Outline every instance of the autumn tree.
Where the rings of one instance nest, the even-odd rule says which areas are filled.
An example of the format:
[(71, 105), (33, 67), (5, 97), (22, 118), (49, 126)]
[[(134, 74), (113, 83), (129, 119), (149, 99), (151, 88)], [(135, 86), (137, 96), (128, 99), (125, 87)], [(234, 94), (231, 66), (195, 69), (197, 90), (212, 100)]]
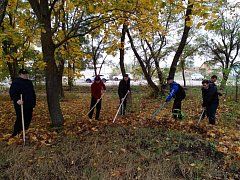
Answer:
[[(53, 127), (63, 126), (63, 117), (59, 101), (59, 95), (61, 88), (61, 83), (62, 77), (60, 76), (61, 72), (58, 67), (55, 53), (57, 49), (73, 38), (86, 35), (93, 30), (100, 27), (104, 22), (109, 21), (108, 17), (104, 18), (104, 14), (99, 14), (97, 8), (103, 4), (103, 2), (93, 1), (59, 1), (61, 0), (48, 1), (28, 0), (36, 16), (38, 21), (41, 26), (41, 43), (42, 47), (43, 59), (46, 64), (46, 69), (45, 67), (46, 75), (46, 87), (48, 107)], [(68, 23), (70, 28), (64, 33), (63, 29), (65, 22), (61, 15), (65, 12), (67, 12)]]
[(234, 16), (230, 18), (226, 17), (223, 12), (222, 14), (221, 12), (219, 19), (221, 19), (217, 22), (219, 23), (219, 28), (212, 31), (211, 30), (211, 34), (207, 35), (204, 36), (204, 50), (206, 51), (210, 50), (210, 54), (208, 54), (209, 60), (208, 62), (212, 64), (220, 64), (221, 66), (223, 78), (221, 82), (221, 88), (224, 88), (228, 79), (229, 75), (233, 68), (239, 64), (240, 63), (238, 59), (239, 55), (240, 45), (240, 20), (239, 16)]
[(20, 1), (9, 0), (9, 4), (6, 10), (5, 15), (6, 13), (4, 20), (2, 24), (2, 32), (3, 32), (0, 36), (2, 61), (7, 64), (10, 76), (12, 80), (18, 76), (17, 70), (19, 66), (25, 67), (24, 66), (26, 60), (30, 60), (32, 56), (32, 52), (34, 49), (33, 45), (34, 39), (34, 34), (36, 34), (36, 23), (32, 17), (31, 18), (31, 13), (29, 9), (30, 8), (28, 3), (24, 1)]

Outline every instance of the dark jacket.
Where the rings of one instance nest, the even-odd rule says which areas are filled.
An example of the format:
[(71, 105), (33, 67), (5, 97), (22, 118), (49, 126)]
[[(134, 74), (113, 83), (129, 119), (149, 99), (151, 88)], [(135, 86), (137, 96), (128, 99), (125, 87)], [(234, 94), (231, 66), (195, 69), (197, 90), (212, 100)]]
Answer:
[(211, 85), (210, 84), (208, 89), (206, 89), (202, 88), (202, 94), (203, 102), (202, 106), (205, 107), (207, 107), (211, 105), (212, 104), (218, 104), (219, 102), (217, 88), (218, 87)]
[(21, 78), (16, 78), (12, 83), (9, 92), (11, 99), (14, 103), (15, 106), (18, 106), (17, 101), (20, 100), (20, 95), (21, 93), (23, 97), (24, 107), (34, 108), (36, 104), (36, 96), (33, 85), (31, 81), (31, 80)]
[[(217, 88), (217, 85), (213, 82), (210, 80), (209, 81), (209, 85), (212, 86), (216, 87)], [(222, 96), (222, 93), (218, 92), (218, 94), (217, 92), (218, 96)], [(217, 90), (217, 91), (218, 91), (219, 90)]]
[(102, 90), (106, 90), (106, 88), (103, 82), (101, 80), (100, 83), (98, 83), (94, 82), (91, 86), (91, 93), (92, 97), (94, 97), (96, 99), (100, 99), (102, 94)]
[(130, 79), (128, 79), (127, 83), (123, 78), (119, 83), (118, 90), (118, 94), (120, 99), (124, 98), (124, 97), (127, 93), (127, 92), (131, 90), (130, 87)]
[(168, 102), (173, 98), (177, 99), (182, 100), (184, 99), (186, 95), (184, 89), (179, 85), (181, 84), (179, 84), (174, 81), (172, 81), (174, 82), (170, 84), (170, 92), (166, 99), (166, 102)]

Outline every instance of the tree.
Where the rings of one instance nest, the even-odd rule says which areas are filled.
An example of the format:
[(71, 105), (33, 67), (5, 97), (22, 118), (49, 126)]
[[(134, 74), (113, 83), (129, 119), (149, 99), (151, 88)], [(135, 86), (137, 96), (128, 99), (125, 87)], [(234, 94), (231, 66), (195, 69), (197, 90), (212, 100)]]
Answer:
[(188, 35), (191, 28), (191, 26), (188, 22), (192, 21), (191, 20), (190, 15), (191, 17), (192, 13), (193, 5), (191, 1), (188, 1), (188, 3), (185, 16), (184, 28), (181, 40), (179, 44), (176, 52), (173, 59), (170, 69), (169, 73), (169, 77), (174, 77), (175, 75), (177, 64), (184, 49), (185, 45), (187, 41)]
[[(225, 88), (229, 75), (232, 70), (234, 66), (236, 66), (240, 63), (238, 59), (239, 55), (240, 45), (240, 20), (239, 16), (234, 16), (230, 18), (229, 18), (222, 12), (220, 15), (218, 23), (219, 27), (218, 29), (213, 30), (211, 35), (205, 35), (204, 38), (204, 50), (210, 50), (209, 59), (210, 57), (209, 63), (216, 64), (220, 64), (221, 66), (223, 78), (221, 82), (221, 88)], [(224, 9), (225, 12), (228, 9)]]
[(28, 9), (30, 5), (26, 2), (18, 0), (17, 2), (10, 0), (8, 8), (6, 9), (5, 16), (4, 20), (2, 24), (2, 32), (3, 32), (0, 36), (1, 48), (1, 52), (3, 62), (7, 65), (9, 72), (10, 76), (12, 80), (18, 76), (17, 70), (19, 66), (25, 67), (25, 60), (30, 60), (32, 57), (33, 46), (32, 45), (34, 41), (34, 37), (36, 32), (36, 23), (32, 17)]

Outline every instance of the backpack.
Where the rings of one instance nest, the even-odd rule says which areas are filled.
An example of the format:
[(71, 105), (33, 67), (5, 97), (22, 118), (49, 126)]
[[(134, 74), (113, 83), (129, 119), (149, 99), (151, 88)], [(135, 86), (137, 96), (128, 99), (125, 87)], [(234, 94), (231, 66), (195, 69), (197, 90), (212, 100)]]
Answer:
[(181, 100), (185, 99), (186, 95), (186, 93), (184, 89), (181, 85), (178, 84), (179, 88), (177, 94), (177, 95)]

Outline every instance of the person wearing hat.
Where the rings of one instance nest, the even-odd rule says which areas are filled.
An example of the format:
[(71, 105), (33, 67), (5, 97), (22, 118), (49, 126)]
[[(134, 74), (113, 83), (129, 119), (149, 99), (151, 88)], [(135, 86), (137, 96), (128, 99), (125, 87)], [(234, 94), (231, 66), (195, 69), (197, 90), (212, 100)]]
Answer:
[[(31, 80), (28, 79), (28, 71), (24, 69), (20, 69), (19, 72), (19, 77), (15, 78), (11, 84), (9, 92), (11, 99), (13, 102), (16, 115), (16, 119), (13, 130), (12, 137), (13, 137), (21, 133), (22, 129), (22, 122), (21, 109), (21, 105), (23, 105), (24, 123), (25, 129), (27, 130), (28, 129), (32, 119), (33, 108), (35, 107), (36, 103), (36, 96), (33, 85)], [(20, 95), (22, 95), (22, 101), (20, 97)]]
[(101, 109), (101, 104), (102, 100), (101, 98), (103, 94), (106, 90), (106, 86), (105, 85), (102, 81), (99, 75), (97, 75), (94, 80), (94, 81), (91, 86), (91, 101), (90, 110), (91, 110), (88, 115), (89, 118), (92, 119), (94, 111), (95, 108), (93, 108), (96, 103), (97, 103), (96, 108), (96, 113), (95, 120), (99, 120), (100, 113)]
[(125, 111), (127, 104), (127, 96), (124, 100), (125, 95), (129, 92), (131, 91), (130, 86), (130, 79), (128, 75), (129, 74), (124, 74), (123, 78), (119, 83), (118, 89), (118, 93), (120, 101), (120, 105), (121, 104), (123, 100), (123, 104), (120, 110), (120, 115), (125, 115)]
[(167, 80), (167, 82), (170, 86), (170, 92), (165, 101), (165, 102), (169, 102), (173, 97), (174, 99), (174, 101), (172, 109), (173, 116), (176, 120), (177, 118), (182, 119), (183, 117), (181, 110), (181, 105), (182, 101), (186, 96), (185, 92), (183, 88), (180, 84), (176, 83), (172, 77), (168, 77)]

